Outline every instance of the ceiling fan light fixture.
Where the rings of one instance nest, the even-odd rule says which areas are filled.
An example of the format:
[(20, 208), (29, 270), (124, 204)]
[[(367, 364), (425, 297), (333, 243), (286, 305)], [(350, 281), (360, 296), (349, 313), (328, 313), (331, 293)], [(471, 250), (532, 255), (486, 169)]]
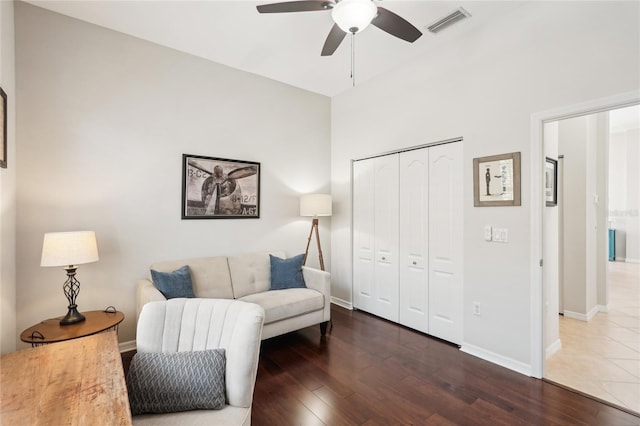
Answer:
[(375, 17), (377, 13), (377, 8), (372, 0), (343, 0), (336, 3), (332, 10), (332, 17), (336, 24), (345, 32), (351, 33), (355, 34), (365, 29)]

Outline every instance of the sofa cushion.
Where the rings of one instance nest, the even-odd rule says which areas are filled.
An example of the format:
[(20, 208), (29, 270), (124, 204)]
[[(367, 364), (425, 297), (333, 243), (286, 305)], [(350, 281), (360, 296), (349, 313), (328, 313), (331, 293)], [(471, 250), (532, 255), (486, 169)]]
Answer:
[(222, 256), (216, 257), (207, 257), (187, 259), (172, 261), (157, 262), (151, 265), (151, 269), (163, 272), (170, 272), (184, 265), (188, 265), (190, 270), (195, 296), (201, 298), (222, 298), (229, 299), (233, 298), (233, 292), (231, 284), (231, 278), (229, 274), (229, 268), (226, 257)]
[(270, 290), (279, 290), (289, 288), (304, 288), (306, 287), (303, 276), (302, 269), (302, 265), (306, 254), (301, 254), (287, 259), (283, 259), (276, 256), (270, 255), (270, 270), (271, 274), (270, 281)]
[(257, 304), (261, 306), (265, 312), (265, 319), (264, 324), (266, 324), (320, 310), (324, 309), (324, 295), (316, 290), (305, 288), (293, 288), (289, 289), (267, 291), (248, 295), (241, 298), (240, 300)]
[(195, 298), (189, 269), (187, 265), (186, 265), (171, 272), (162, 272), (151, 269), (152, 280), (154, 285), (167, 299), (176, 298)]
[(233, 296), (237, 299), (251, 294), (268, 291), (270, 287), (270, 253), (279, 257), (286, 257), (283, 251), (273, 251), (271, 252), (260, 252), (228, 257), (228, 262), (230, 275), (233, 288)]
[(132, 415), (147, 413), (162, 413), (203, 409), (222, 409), (225, 404), (225, 349), (214, 349), (205, 351), (164, 353), (156, 352), (137, 353), (133, 357), (127, 377), (127, 385)]

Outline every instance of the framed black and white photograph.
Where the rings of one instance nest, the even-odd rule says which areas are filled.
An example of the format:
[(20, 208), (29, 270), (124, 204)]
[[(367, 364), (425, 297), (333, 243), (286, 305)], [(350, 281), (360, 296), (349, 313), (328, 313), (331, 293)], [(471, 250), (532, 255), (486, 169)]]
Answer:
[(474, 192), (474, 207), (502, 206), (521, 206), (521, 186), (520, 179), (521, 175), (520, 152), (505, 154), (475, 158), (473, 160)]
[(260, 192), (260, 163), (211, 157), (183, 154), (182, 219), (259, 218)]
[(0, 167), (7, 168), (7, 107), (7, 96), (5, 92), (0, 87), (0, 94), (1, 98), (0, 107), (1, 108), (0, 113), (1, 126), (0, 133), (1, 142), (0, 151)]
[(557, 166), (557, 160), (552, 159), (547, 157), (545, 165), (545, 196), (546, 206), (557, 206), (557, 185), (558, 181)]

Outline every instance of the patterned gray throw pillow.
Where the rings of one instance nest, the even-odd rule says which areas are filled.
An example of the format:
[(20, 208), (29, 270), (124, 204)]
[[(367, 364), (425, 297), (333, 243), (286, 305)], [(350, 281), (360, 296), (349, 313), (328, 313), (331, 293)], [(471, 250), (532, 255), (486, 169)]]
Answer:
[(133, 356), (127, 378), (127, 387), (132, 415), (147, 413), (162, 413), (184, 411), (199, 409), (222, 409), (225, 404), (225, 367), (226, 361), (224, 348), (204, 351), (168, 353), (138, 353)]

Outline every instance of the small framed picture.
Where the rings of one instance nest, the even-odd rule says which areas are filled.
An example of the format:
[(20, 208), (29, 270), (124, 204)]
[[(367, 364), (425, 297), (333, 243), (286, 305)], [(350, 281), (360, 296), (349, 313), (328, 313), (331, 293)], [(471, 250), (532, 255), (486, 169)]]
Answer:
[(7, 96), (5, 92), (0, 87), (0, 94), (1, 98), (0, 107), (0, 123), (1, 127), (0, 132), (1, 143), (0, 150), (0, 167), (7, 168), (7, 102)]
[(520, 152), (511, 153), (477, 158), (473, 158), (474, 194), (474, 207), (502, 206), (521, 206), (521, 175)]
[(557, 185), (558, 183), (557, 160), (547, 157), (545, 165), (545, 196), (546, 206), (557, 206)]
[(259, 218), (260, 208), (260, 163), (194, 155), (183, 154), (182, 181), (182, 219), (200, 219)]

